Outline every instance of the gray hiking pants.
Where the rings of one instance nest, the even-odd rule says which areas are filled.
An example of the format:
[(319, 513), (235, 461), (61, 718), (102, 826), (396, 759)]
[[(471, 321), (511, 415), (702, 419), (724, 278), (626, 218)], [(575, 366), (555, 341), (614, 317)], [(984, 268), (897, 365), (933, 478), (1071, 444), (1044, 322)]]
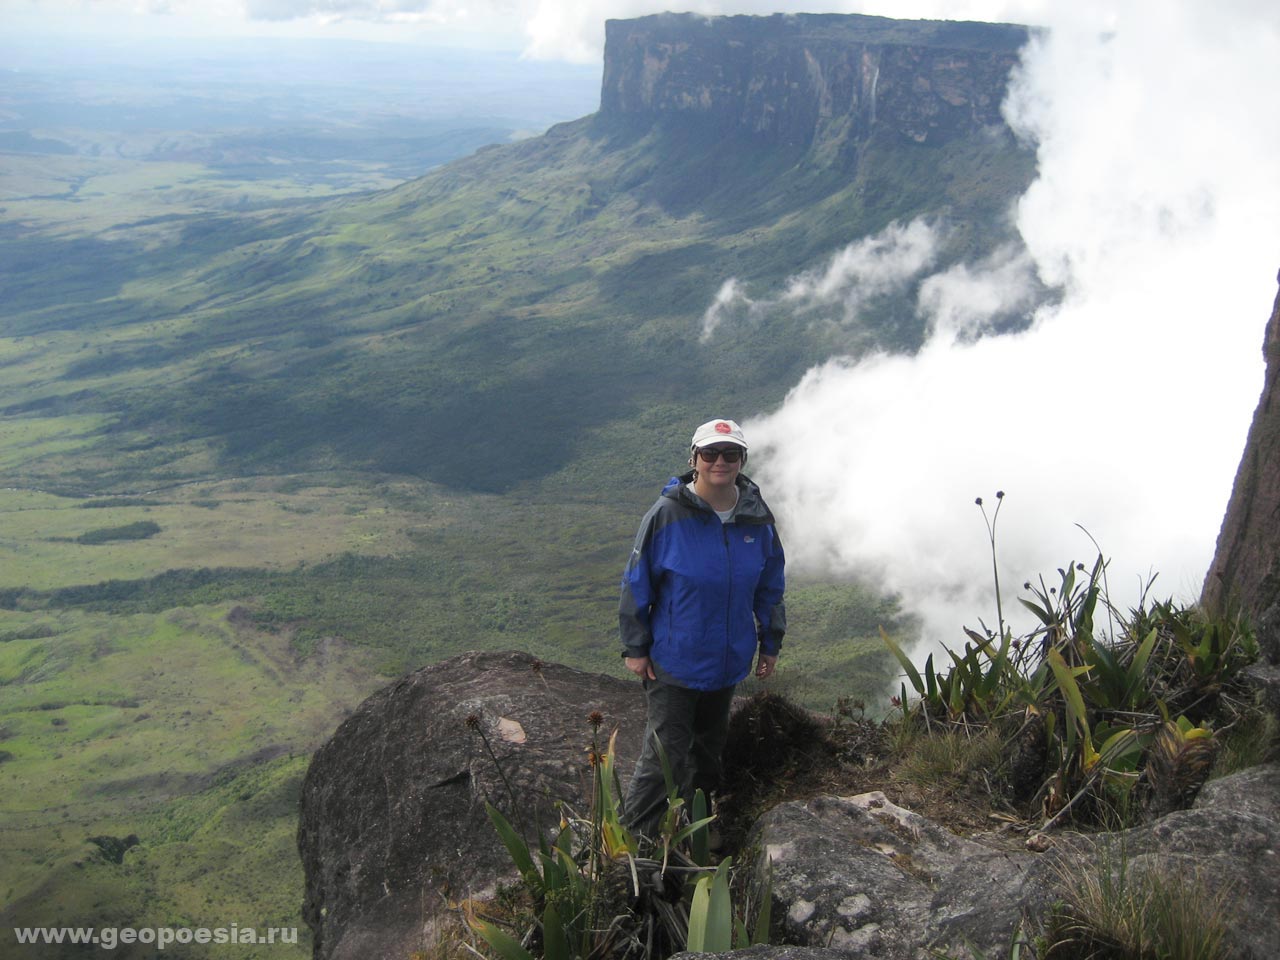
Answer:
[(722, 772), (722, 754), (727, 735), (730, 708), (735, 688), (731, 686), (717, 691), (700, 691), (654, 680), (644, 679), (648, 716), (643, 747), (627, 792), (624, 806), (626, 823), (634, 831), (653, 838), (667, 808), (667, 790), (660, 757), (654, 743), (655, 737), (661, 742), (671, 768), (672, 778), (691, 815), (694, 792), (702, 788), (708, 799), (719, 788)]

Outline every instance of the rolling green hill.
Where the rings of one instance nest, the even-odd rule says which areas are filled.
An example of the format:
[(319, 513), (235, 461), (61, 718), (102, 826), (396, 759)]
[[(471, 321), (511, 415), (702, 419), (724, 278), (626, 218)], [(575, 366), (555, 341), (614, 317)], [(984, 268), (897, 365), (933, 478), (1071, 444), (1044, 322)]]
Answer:
[[(681, 460), (682, 437), (710, 411), (747, 415), (773, 407), (808, 367), (836, 353), (914, 349), (924, 334), (909, 294), (877, 298), (857, 325), (821, 325), (779, 311), (704, 343), (701, 316), (729, 276), (761, 295), (889, 224), (924, 217), (948, 226), (939, 265), (977, 259), (1009, 238), (1004, 211), (1033, 175), (1033, 156), (992, 127), (923, 144), (887, 128), (786, 143), (672, 116), (645, 123), (600, 113), (519, 143), (488, 149), (391, 190), (224, 215), (174, 215), (53, 229), (9, 221), (0, 231), (0, 778), (3, 924), (277, 925), (296, 913), (302, 879), (291, 849), (293, 805), (306, 757), (355, 703), (391, 676), (466, 649), (515, 647), (591, 670), (618, 671), (613, 635), (617, 578), (639, 515)], [(893, 670), (877, 629), (910, 630), (895, 602), (861, 586), (795, 579), (788, 594), (793, 638), (780, 688), (823, 710), (843, 696), (874, 702)], [(139, 837), (117, 864), (87, 837)]]

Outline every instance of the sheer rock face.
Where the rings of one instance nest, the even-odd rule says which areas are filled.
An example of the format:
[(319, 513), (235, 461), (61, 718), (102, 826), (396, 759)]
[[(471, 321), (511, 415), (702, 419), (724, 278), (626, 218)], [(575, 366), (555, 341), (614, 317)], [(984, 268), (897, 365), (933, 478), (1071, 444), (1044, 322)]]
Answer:
[(1278, 295), (1264, 338), (1266, 369), (1263, 392), (1253, 420), (1217, 544), (1217, 549), (1204, 586), (1202, 601), (1211, 610), (1235, 603), (1254, 620), (1263, 654), (1272, 666), (1280, 665), (1280, 299)]
[[(419, 670), (368, 698), (315, 755), (304, 783), (297, 843), (307, 879), (303, 915), (314, 933), (314, 955), (319, 958), (407, 957), (435, 940), (439, 918), (449, 902), (493, 892), (497, 881), (515, 877), (512, 864), (485, 811), (489, 799), (512, 820), (557, 828), (560, 815), (553, 802), (562, 800), (585, 812), (591, 776), (586, 751), (593, 737), (587, 714), (598, 709), (606, 718), (599, 734), (602, 748), (613, 728), (619, 727), (619, 772), (629, 774), (645, 724), (641, 685), (540, 662), (523, 653), (471, 653)], [(467, 717), (475, 717), (503, 767), (500, 775), (478, 732), (468, 727)], [(519, 801), (514, 813), (502, 773)]]
[(606, 121), (646, 125), (663, 118), (692, 121), (726, 132), (746, 132), (768, 143), (806, 147), (822, 140), (863, 140), (879, 125), (917, 143), (937, 143), (989, 126), (1004, 124), (1000, 109), (1019, 48), (1028, 40), (1028, 29), (1016, 25), (895, 20), (859, 15), (797, 15), (706, 17), (689, 14), (662, 14), (624, 21), (608, 20), (600, 117)]

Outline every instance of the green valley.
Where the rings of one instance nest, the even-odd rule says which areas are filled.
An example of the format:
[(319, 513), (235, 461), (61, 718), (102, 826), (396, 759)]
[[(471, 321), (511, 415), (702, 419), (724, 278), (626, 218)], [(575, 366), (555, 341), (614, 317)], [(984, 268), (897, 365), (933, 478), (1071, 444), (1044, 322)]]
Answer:
[[(925, 329), (909, 293), (874, 297), (856, 323), (823, 323), (779, 310), (705, 340), (701, 317), (730, 276), (761, 297), (855, 241), (919, 218), (945, 226), (938, 264), (973, 262), (1012, 238), (1005, 211), (1033, 176), (1034, 156), (999, 127), (923, 143), (886, 129), (787, 143), (670, 118), (645, 125), (600, 112), (515, 143), (492, 146), (389, 189), (333, 195), (259, 179), (213, 184), (205, 167), (167, 171), (176, 182), (190, 176), (194, 200), (165, 207), (135, 169), (60, 157), (44, 167), (4, 155), (6, 167), (34, 183), (86, 178), (99, 196), (72, 210), (65, 197), (15, 203), (0, 222), (0, 843), (4, 925), (297, 926), (302, 878), (293, 845), (295, 805), (308, 756), (363, 697), (400, 674), (465, 650), (515, 648), (584, 669), (621, 674), (615, 638), (617, 582), (638, 519), (669, 475), (682, 469), (684, 436), (712, 411), (746, 417), (777, 405), (806, 369), (834, 355), (918, 348)], [(821, 711), (848, 697), (878, 713), (894, 664), (878, 633), (913, 629), (895, 601), (860, 583), (830, 582), (799, 572), (788, 587), (791, 641), (776, 688)], [(97, 838), (136, 839), (116, 862)], [(305, 928), (298, 944), (255, 955), (300, 957), (308, 948)], [(214, 200), (223, 188), (252, 199), (224, 210)], [(198, 956), (249, 956), (235, 947)]]

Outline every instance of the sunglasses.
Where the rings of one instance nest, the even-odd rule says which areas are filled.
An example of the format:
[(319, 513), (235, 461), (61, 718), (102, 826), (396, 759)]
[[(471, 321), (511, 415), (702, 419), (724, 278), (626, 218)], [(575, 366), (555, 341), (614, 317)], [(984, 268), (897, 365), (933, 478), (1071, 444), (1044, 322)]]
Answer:
[(743, 451), (739, 448), (726, 449), (706, 448), (699, 448), (696, 455), (705, 463), (710, 464), (714, 463), (722, 456), (726, 463), (737, 463), (742, 459)]

